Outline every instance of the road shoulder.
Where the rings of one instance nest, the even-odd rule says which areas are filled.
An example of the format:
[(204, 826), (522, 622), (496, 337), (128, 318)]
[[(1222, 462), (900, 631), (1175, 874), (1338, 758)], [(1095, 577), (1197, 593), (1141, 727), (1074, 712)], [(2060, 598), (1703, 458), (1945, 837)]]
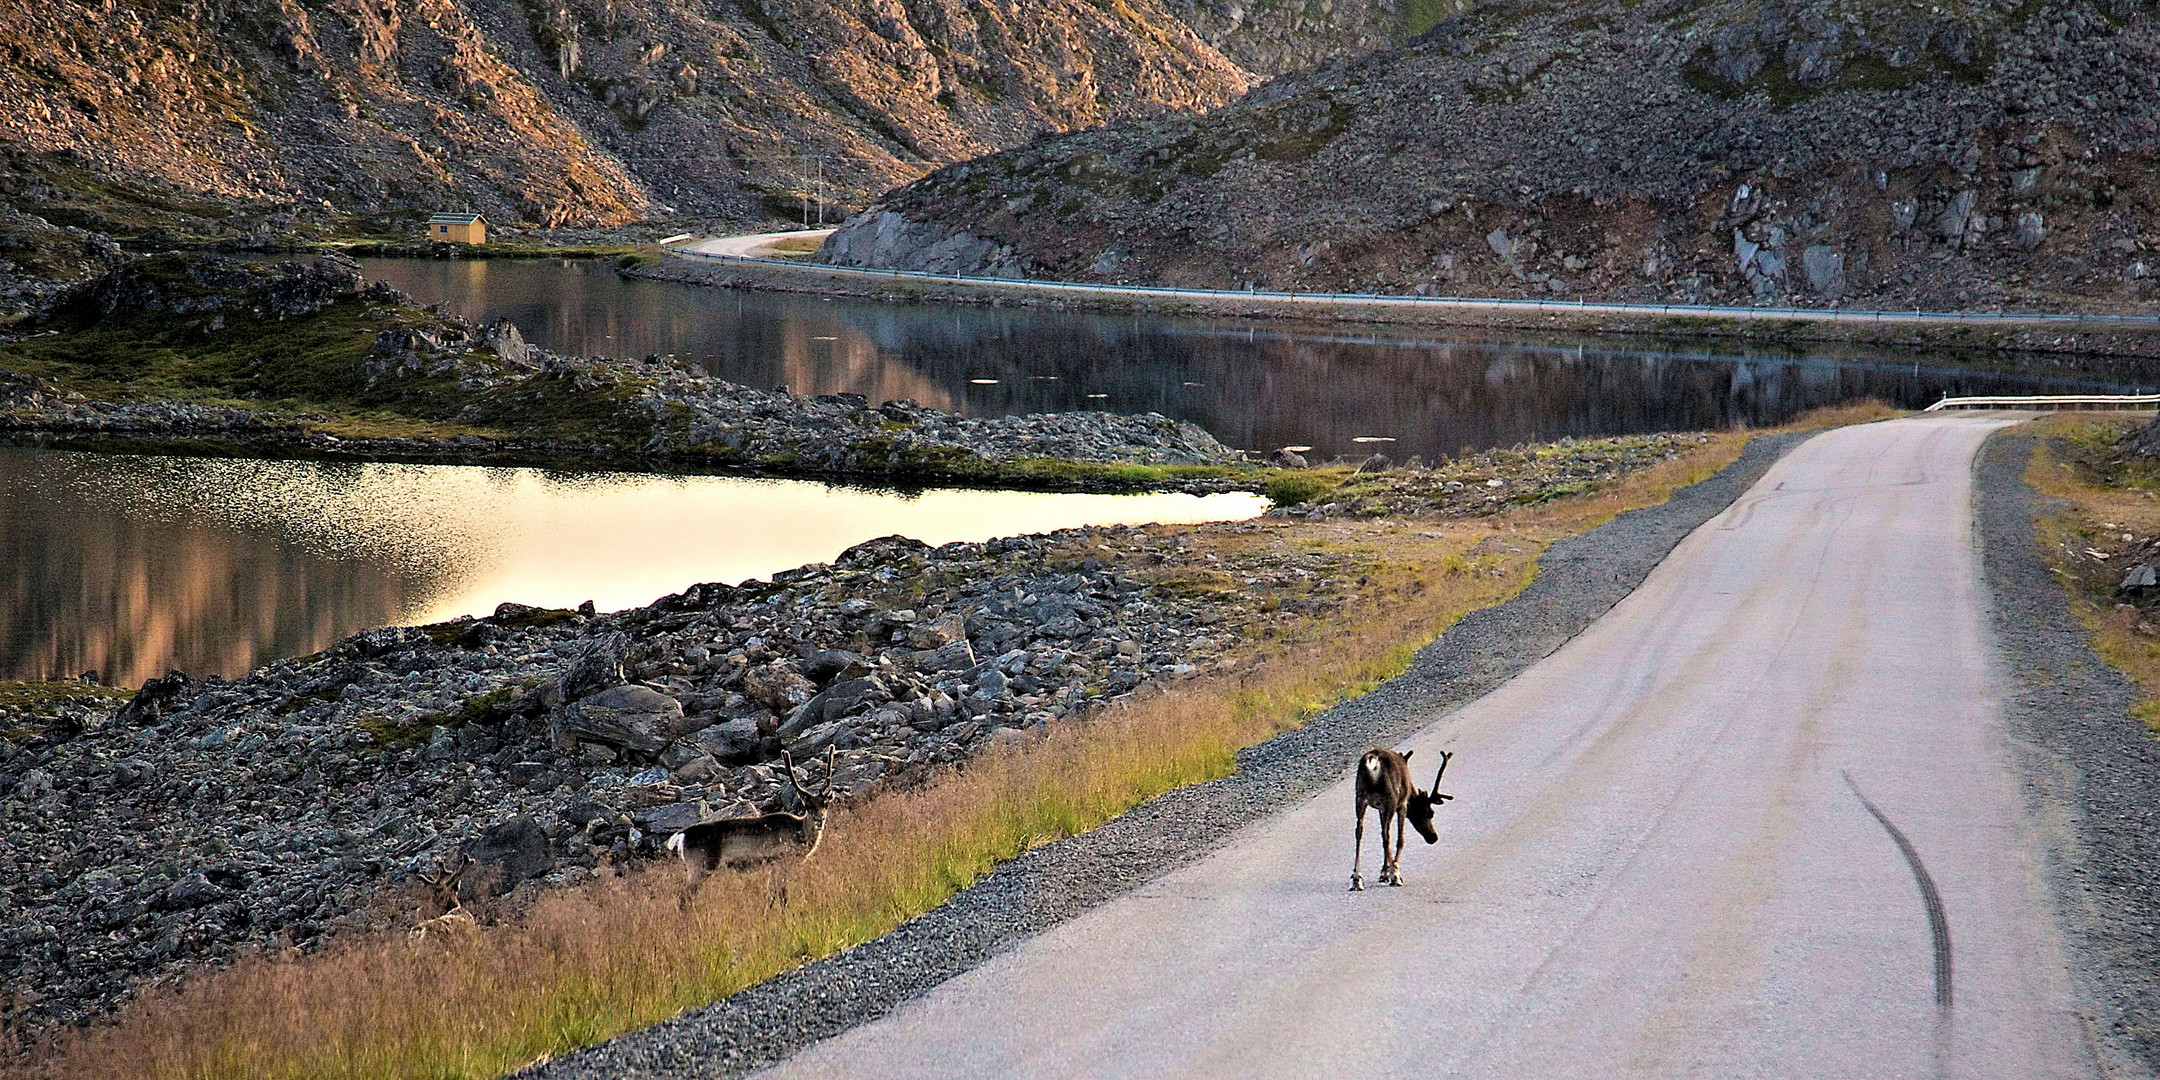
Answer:
[(2005, 709), (2025, 773), (2028, 799), (2047, 846), (2045, 872), (2059, 907), (2085, 1017), (2112, 1075), (2150, 1075), (2160, 1067), (2160, 882), (2160, 743), (2127, 714), (2136, 694), (2126, 676), (2101, 661), (2041, 556), (2033, 519), (2040, 498), (2022, 480), (2035, 441), (2029, 435), (2001, 434), (1984, 445), (1976, 466), (1975, 513), (1998, 653), (2005, 678)]
[(1557, 542), (1544, 554), (1535, 581), (1512, 601), (1467, 616), (1418, 655), (1407, 673), (1291, 732), (1241, 752), (1236, 775), (1163, 795), (1097, 830), (1040, 848), (997, 869), (940, 907), (865, 945), (813, 963), (707, 1007), (528, 1070), (528, 1076), (552, 1078), (738, 1075), (887, 1014), (896, 1006), (1030, 937), (1213, 850), (1242, 825), (1303, 800), (1335, 779), (1362, 748), (1399, 739), (1441, 714), (1488, 692), (1563, 644), (1634, 589), (1682, 538), (1729, 505), (1804, 435), (1756, 438), (1734, 464), (1655, 507), (1628, 512), (1580, 537)]

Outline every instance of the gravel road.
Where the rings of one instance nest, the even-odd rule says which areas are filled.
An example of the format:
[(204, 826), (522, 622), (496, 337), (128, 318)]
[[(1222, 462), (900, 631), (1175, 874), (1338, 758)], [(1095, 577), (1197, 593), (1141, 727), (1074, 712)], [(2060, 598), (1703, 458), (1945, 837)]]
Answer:
[(2094, 1077), (2110, 1071), (2073, 986), (2072, 963), (2040, 866), (2046, 849), (2011, 734), (1973, 524), (1975, 453), (2010, 417), (1936, 415), (1830, 430), (1786, 455), (1726, 512), (1690, 534), (1632, 594), (1550, 657), (1407, 738), (1422, 770), (1446, 747), (1457, 753), (1437, 847), (1416, 846), (1405, 862), (1406, 888), (1344, 895), (1349, 778), (1239, 834), (1208, 857), (1050, 930), (862, 1026), (787, 1059), (773, 1077), (1125, 1076), (1374, 1077)]
[(2160, 742), (2125, 714), (2135, 695), (2127, 678), (2098, 659), (2040, 554), (2031, 516), (2036, 496), (2021, 480), (2034, 442), (2030, 436), (2006, 434), (1991, 441), (1978, 462), (1976, 510), (1996, 633), (2006, 677), (2005, 711), (2022, 748), (2029, 795), (2047, 841), (2047, 873), (2058, 897), (2083, 1004), (2098, 1037), (2117, 1055), (2123, 1075), (2160, 1071)]
[(1509, 603), (1469, 616), (1417, 656), (1409, 672), (1361, 698), (1329, 711), (1302, 728), (1240, 753), (1240, 771), (1230, 778), (1169, 793), (1088, 834), (1045, 846), (1002, 866), (944, 905), (872, 942), (789, 973), (724, 1001), (531, 1069), (525, 1075), (550, 1079), (738, 1075), (887, 1014), (898, 1005), (1021, 942), (1217, 849), (1234, 831), (1262, 816), (1297, 805), (1342, 777), (1345, 763), (1368, 745), (1400, 739), (1442, 713), (1484, 695), (1561, 646), (1636, 588), (1680, 540), (1742, 495), (1800, 436), (1757, 438), (1735, 464), (1656, 507), (1633, 512), (1549, 550), (1532, 585)]

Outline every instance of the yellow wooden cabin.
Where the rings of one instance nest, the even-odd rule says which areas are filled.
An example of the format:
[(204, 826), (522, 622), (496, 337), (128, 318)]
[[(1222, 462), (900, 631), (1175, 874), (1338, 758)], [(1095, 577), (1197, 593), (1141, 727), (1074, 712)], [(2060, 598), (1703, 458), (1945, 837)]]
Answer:
[(482, 215), (471, 213), (436, 213), (428, 219), (427, 229), (430, 240), (468, 244), (484, 244), (486, 240), (486, 224)]

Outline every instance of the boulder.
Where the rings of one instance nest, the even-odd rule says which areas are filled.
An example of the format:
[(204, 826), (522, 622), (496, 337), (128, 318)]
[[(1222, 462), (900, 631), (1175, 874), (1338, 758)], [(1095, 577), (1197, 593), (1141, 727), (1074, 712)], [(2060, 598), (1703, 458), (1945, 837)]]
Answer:
[(817, 686), (791, 665), (776, 662), (752, 668), (743, 675), (742, 691), (752, 699), (778, 712), (793, 712), (817, 694)]
[(565, 707), (554, 720), (552, 734), (557, 747), (568, 750), (577, 742), (599, 743), (642, 755), (656, 755), (680, 728), (684, 713), (678, 700), (644, 686), (624, 685), (590, 694)]
[(584, 648), (576, 660), (567, 666), (556, 682), (559, 700), (566, 702), (576, 701), (597, 691), (621, 684), (627, 680), (627, 667), (632, 651), (632, 642), (627, 633), (617, 631), (595, 637)]
[(668, 835), (697, 824), (704, 820), (708, 810), (702, 800), (676, 802), (639, 810), (632, 814), (633, 823), (644, 832), (654, 835)]
[(815, 696), (794, 712), (777, 730), (781, 738), (790, 739), (807, 728), (860, 711), (869, 706), (890, 701), (892, 696), (883, 683), (874, 676), (862, 676), (839, 682)]
[(696, 746), (699, 751), (723, 762), (743, 762), (757, 758), (764, 736), (757, 719), (750, 716), (740, 716), (699, 730), (684, 740)]
[(555, 862), (549, 851), (548, 839), (541, 827), (533, 818), (520, 815), (504, 820), (481, 831), (466, 851), (484, 870), (472, 880), (486, 882), (492, 895), (502, 895), (528, 879), (539, 876), (554, 868)]

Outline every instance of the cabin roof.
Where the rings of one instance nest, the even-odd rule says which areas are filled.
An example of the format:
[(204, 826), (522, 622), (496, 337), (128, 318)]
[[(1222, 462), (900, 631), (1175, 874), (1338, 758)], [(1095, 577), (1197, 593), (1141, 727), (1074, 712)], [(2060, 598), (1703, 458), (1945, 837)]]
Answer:
[(475, 213), (434, 213), (428, 220), (428, 224), (472, 224), (483, 220), (482, 215)]

